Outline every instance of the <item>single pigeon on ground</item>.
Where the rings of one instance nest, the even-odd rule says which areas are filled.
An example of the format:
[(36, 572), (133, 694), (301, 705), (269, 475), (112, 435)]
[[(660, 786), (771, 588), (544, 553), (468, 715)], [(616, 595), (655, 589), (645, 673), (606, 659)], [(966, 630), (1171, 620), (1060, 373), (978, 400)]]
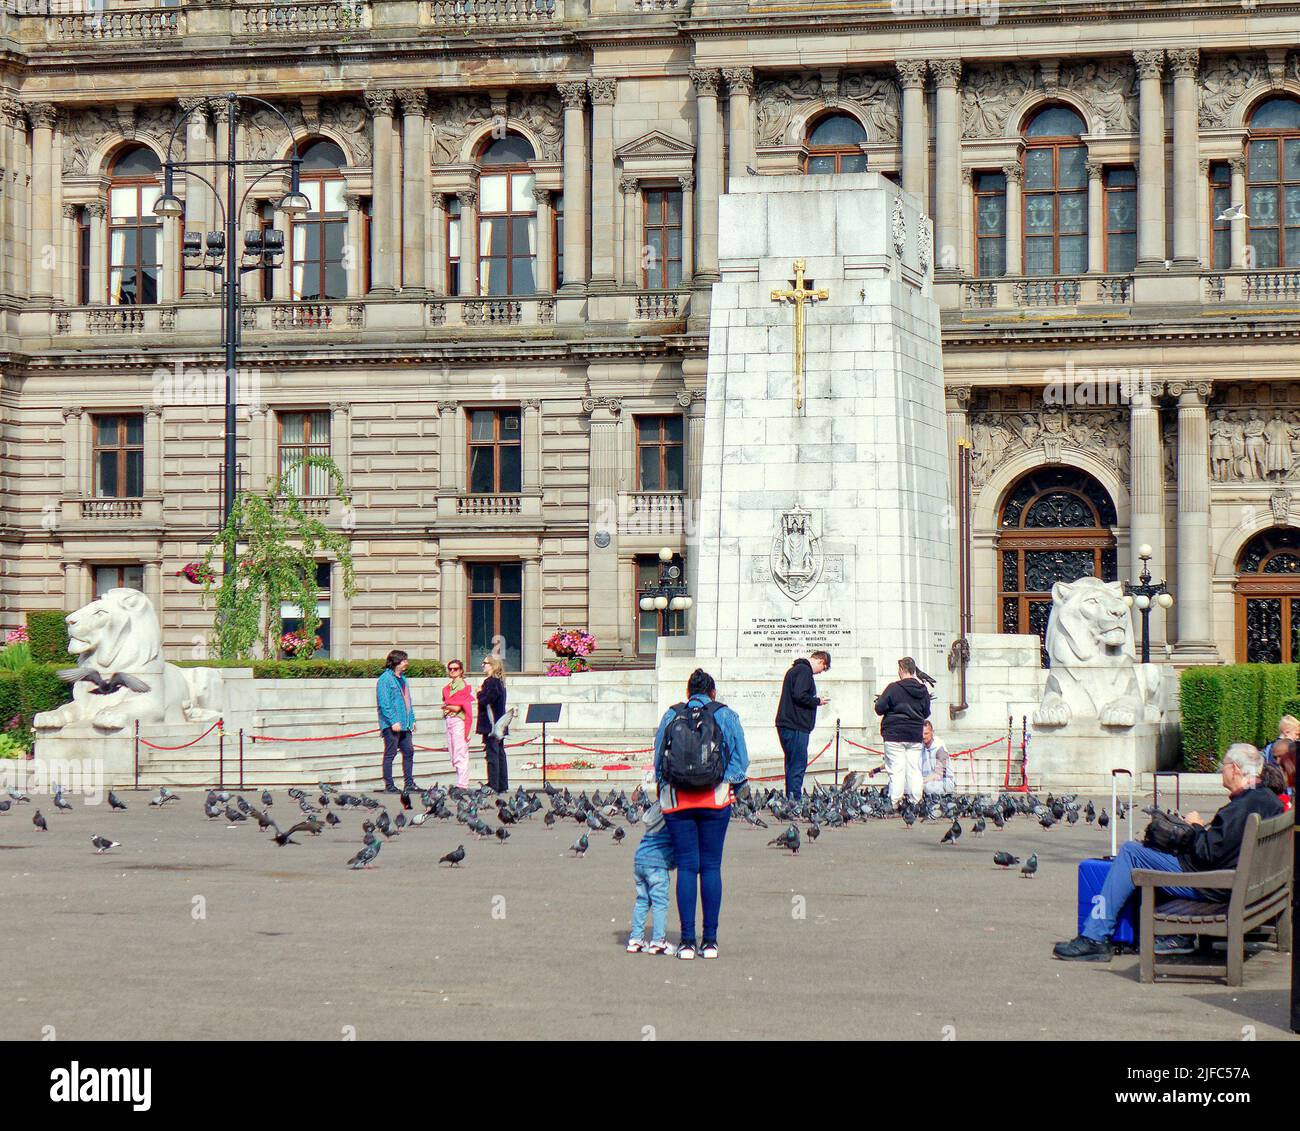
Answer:
[(93, 835), (91, 840), (95, 847), (96, 853), (102, 855), (110, 849), (120, 846), (120, 842), (116, 842), (104, 837), (97, 835)]
[(1099, 828), (1104, 829), (1108, 828), (1110, 823), (1110, 818), (1106, 810), (1103, 808), (1097, 819), (1097, 824)]
[(509, 838), (510, 834), (509, 830), (505, 826), (501, 826), (496, 829), (495, 834), (499, 844), (503, 844)]
[(30, 797), (20, 791), (12, 788), (8, 790), (8, 796), (12, 801), (20, 803), (30, 803)]
[(264, 790), (261, 796), (261, 801), (264, 807), (270, 807), (273, 802), (273, 797), (269, 790)]
[(439, 863), (447, 863), (452, 867), (458, 867), (460, 863), (464, 860), (466, 853), (462, 843), (456, 849), (440, 858)]
[(54, 804), (57, 811), (72, 811), (73, 807), (64, 797), (61, 791), (54, 796)]
[(352, 870), (358, 870), (369, 867), (378, 855), (383, 842), (376, 839), (372, 842), (367, 844), (347, 863)]
[(39, 830), (44, 831), (48, 831), (48, 826), (45, 818), (38, 808), (33, 816), (32, 821), (33, 825)]
[(1020, 872), (1023, 876), (1032, 878), (1038, 869), (1038, 857), (1035, 852), (1022, 867)]
[(585, 831), (576, 842), (571, 845), (570, 850), (580, 857), (584, 857), (589, 848), (589, 839)]
[(0, 800), (0, 813), (7, 812), (12, 807), (13, 803), (10, 799)]
[(1019, 858), (1005, 851), (999, 851), (994, 854), (995, 864), (1003, 868), (1007, 868), (1021, 862)]
[(108, 797), (111, 810), (125, 810), (129, 807), (120, 800), (114, 792), (110, 790)]
[(798, 827), (791, 823), (782, 834), (768, 842), (768, 846), (775, 846), (789, 849), (792, 854), (798, 854), (801, 843)]
[(941, 843), (955, 844), (957, 840), (961, 837), (963, 830), (959, 820), (954, 818), (951, 826), (945, 833), (941, 839)]
[(612, 838), (614, 844), (618, 844), (622, 842), (626, 835), (626, 831), (622, 826), (615, 828)]

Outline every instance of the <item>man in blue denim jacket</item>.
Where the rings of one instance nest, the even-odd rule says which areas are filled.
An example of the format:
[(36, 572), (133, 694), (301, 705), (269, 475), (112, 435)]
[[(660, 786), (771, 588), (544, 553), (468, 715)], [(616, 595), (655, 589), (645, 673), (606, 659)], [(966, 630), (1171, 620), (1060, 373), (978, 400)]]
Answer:
[(383, 767), (384, 790), (390, 793), (398, 792), (392, 777), (392, 768), (397, 751), (401, 750), (404, 778), (404, 789), (409, 792), (420, 789), (413, 776), (413, 741), (412, 734), (415, 722), (411, 692), (404, 674), (409, 662), (407, 652), (393, 649), (388, 655), (376, 689), (379, 724), (384, 744)]

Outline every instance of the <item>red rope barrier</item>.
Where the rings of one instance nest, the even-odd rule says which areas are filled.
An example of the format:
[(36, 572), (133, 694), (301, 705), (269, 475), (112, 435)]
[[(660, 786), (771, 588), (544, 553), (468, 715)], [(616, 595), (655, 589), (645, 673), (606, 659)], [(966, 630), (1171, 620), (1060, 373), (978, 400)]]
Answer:
[(326, 736), (291, 737), (287, 736), (274, 736), (262, 734), (254, 734), (245, 736), (255, 742), (259, 740), (279, 742), (317, 742), (342, 740), (380, 733), (379, 727), (366, 731)]
[[(807, 767), (810, 767), (828, 751), (833, 743), (834, 739), (830, 739), (826, 744), (817, 754), (808, 761)], [(783, 772), (782, 774), (749, 778), (749, 780), (761, 782), (782, 780), (786, 777)]]
[(551, 740), (558, 745), (582, 751), (606, 754), (625, 754), (653, 752), (654, 747), (619, 749), (606, 749), (590, 747), (568, 742), (559, 738)]
[(139, 739), (140, 743), (153, 749), (163, 751), (174, 751), (188, 748), (196, 744), (223, 724), (220, 718), (215, 723), (204, 732), (192, 741), (176, 746), (157, 745), (150, 742), (143, 738)]

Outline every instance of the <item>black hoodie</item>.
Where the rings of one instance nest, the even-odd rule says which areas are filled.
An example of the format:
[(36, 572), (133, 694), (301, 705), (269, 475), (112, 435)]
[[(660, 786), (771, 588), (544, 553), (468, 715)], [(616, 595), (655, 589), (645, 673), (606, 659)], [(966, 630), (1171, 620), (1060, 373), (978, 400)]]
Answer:
[(785, 677), (775, 722), (776, 728), (786, 728), (807, 733), (814, 731), (819, 700), (809, 659), (801, 658), (795, 660)]
[(910, 677), (892, 682), (875, 701), (875, 712), (881, 716), (881, 736), (886, 741), (920, 743), (922, 739), (922, 728), (929, 715), (931, 702), (929, 692), (919, 680)]

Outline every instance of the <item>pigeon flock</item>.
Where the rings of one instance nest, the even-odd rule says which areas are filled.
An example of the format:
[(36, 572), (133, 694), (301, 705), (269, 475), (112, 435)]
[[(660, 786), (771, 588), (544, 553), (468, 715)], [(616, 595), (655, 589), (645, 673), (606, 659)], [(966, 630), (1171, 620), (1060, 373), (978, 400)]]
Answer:
[[(519, 789), (499, 796), (484, 786), (473, 789), (438, 784), (418, 793), (402, 791), (396, 816), (390, 814), (387, 800), (320, 782), (311, 794), (298, 787), (287, 789), (293, 822), (276, 820), (274, 795), (266, 789), (251, 801), (241, 792), (208, 790), (202, 801), (203, 818), (235, 828), (255, 826), (274, 847), (296, 846), (345, 826), (344, 815), (355, 809), (361, 816), (361, 843), (344, 865), (353, 871), (373, 868), (385, 843), (432, 823), (460, 826), (464, 837), (506, 845), (512, 828), (540, 816), (547, 829), (572, 820), (581, 830), (567, 851), (574, 858), (584, 858), (602, 833), (610, 846), (621, 846), (654, 801), (644, 788), (576, 794), (548, 783), (541, 792)], [(1061, 821), (1073, 826), (1080, 818), (1105, 830), (1112, 816), (1072, 796), (1039, 798), (1032, 793), (966, 794), (926, 797), (919, 802), (905, 801), (899, 814), (892, 808), (885, 788), (862, 785), (866, 778), (855, 771), (834, 789), (819, 784), (796, 800), (779, 790), (742, 788), (732, 807), (732, 820), (756, 829), (782, 828), (767, 844), (794, 856), (818, 839), (824, 829), (839, 829), (852, 823), (900, 816), (909, 832), (919, 823), (945, 826), (939, 843), (956, 847), (966, 831), (981, 841), (990, 825), (1002, 831), (1015, 819), (1049, 830)], [(1036, 851), (1022, 865), (1020, 857), (1001, 849), (993, 854), (995, 866), (1007, 871), (1019, 864), (1021, 876), (1032, 879), (1040, 867)], [(438, 865), (457, 870), (467, 859), (464, 842), (438, 858)], [(164, 786), (148, 802), (149, 809), (184, 803), (180, 795)], [(97, 833), (90, 838), (97, 856), (121, 847), (121, 842)], [(12, 788), (0, 803), (0, 815), (32, 798)], [(73, 809), (61, 785), (54, 785), (52, 801), (56, 814)], [(32, 824), (38, 832), (49, 832), (48, 819), (33, 805)], [(129, 806), (110, 790), (107, 797), (110, 812), (126, 811)], [(1114, 818), (1123, 820), (1128, 810), (1120, 804)]]

